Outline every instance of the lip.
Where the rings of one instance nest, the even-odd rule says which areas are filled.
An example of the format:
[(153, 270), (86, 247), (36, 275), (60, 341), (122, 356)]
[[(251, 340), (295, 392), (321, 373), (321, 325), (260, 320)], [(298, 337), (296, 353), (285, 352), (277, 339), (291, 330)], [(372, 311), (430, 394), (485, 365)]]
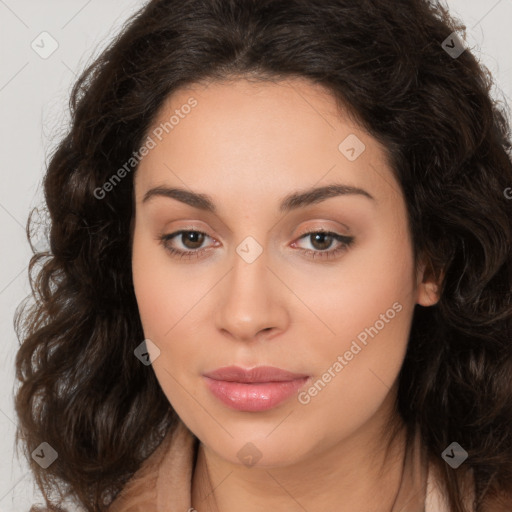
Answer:
[(256, 383), (280, 382), (291, 381), (309, 376), (304, 374), (295, 373), (271, 366), (260, 366), (250, 369), (246, 369), (236, 366), (221, 367), (203, 375), (215, 380), (219, 380), (229, 382)]
[(279, 368), (268, 366), (261, 366), (250, 369), (245, 369), (233, 366), (216, 369), (216, 370), (203, 374), (207, 388), (222, 402), (235, 410), (253, 412), (268, 410), (282, 403), (301, 388), (309, 379), (308, 375), (290, 372)]

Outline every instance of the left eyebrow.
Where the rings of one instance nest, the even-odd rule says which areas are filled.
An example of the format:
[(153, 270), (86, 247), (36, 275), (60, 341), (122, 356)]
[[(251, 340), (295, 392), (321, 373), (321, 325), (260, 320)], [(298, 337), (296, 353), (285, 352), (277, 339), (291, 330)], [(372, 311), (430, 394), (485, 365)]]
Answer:
[[(295, 192), (284, 197), (281, 202), (278, 210), (283, 213), (313, 204), (324, 201), (332, 197), (350, 195), (358, 195), (369, 199), (375, 202), (375, 198), (365, 190), (360, 188), (342, 184), (332, 184), (327, 186), (317, 187)], [(213, 213), (217, 213), (217, 208), (211, 196), (203, 193), (192, 192), (181, 188), (160, 186), (151, 189), (146, 192), (143, 198), (142, 203), (146, 202), (152, 198), (157, 196), (171, 198), (179, 201), (195, 208)]]

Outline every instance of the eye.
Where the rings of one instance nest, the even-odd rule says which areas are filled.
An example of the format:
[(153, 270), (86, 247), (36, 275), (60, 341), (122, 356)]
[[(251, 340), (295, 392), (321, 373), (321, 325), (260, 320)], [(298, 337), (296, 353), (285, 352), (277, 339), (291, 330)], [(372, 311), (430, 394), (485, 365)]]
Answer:
[[(159, 241), (172, 256), (181, 259), (199, 258), (209, 248), (201, 248), (206, 238), (212, 238), (205, 233), (195, 230), (181, 230), (170, 234), (163, 234), (158, 237)], [(308, 232), (301, 235), (299, 240), (312, 237), (314, 247), (316, 246), (317, 250), (307, 249), (298, 249), (309, 258), (313, 259), (317, 258), (332, 259), (348, 249), (354, 241), (354, 237), (350, 236), (345, 236), (329, 231), (320, 230)], [(171, 244), (176, 237), (186, 249), (181, 249), (174, 247)], [(335, 240), (338, 245), (335, 249), (329, 250)], [(296, 246), (297, 242), (293, 242), (292, 247)]]
[[(207, 250), (204, 248), (197, 250), (204, 241), (205, 237), (211, 238), (205, 233), (195, 230), (182, 230), (169, 234), (161, 235), (159, 238), (165, 249), (173, 256), (180, 258), (184, 258), (199, 257), (200, 254)], [(185, 247), (185, 250), (173, 248), (170, 244), (176, 236)], [(186, 250), (188, 248), (193, 250)]]
[[(312, 246), (320, 249), (318, 250), (304, 249), (300, 249), (306, 256), (314, 259), (316, 258), (331, 259), (346, 251), (352, 244), (354, 240), (354, 236), (345, 236), (329, 231), (322, 230), (318, 231), (313, 231), (302, 234), (299, 240), (305, 238), (309, 238), (313, 241)], [(333, 241), (335, 241), (339, 244), (335, 249), (327, 250), (333, 245)], [(292, 246), (296, 245), (297, 242), (293, 242)]]

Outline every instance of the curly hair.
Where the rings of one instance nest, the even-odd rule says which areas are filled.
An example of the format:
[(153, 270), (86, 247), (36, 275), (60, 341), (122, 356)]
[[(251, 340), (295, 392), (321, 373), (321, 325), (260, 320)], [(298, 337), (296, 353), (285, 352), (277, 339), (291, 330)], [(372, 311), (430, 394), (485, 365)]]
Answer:
[[(134, 214), (133, 175), (131, 171), (99, 200), (98, 191), (140, 146), (164, 100), (178, 88), (203, 81), (253, 76), (256, 80), (302, 78), (326, 87), (357, 123), (385, 146), (405, 199), (415, 255), (427, 257), (429, 273), (440, 280), (440, 301), (432, 307), (415, 306), (407, 351), (399, 377), (397, 408), (410, 431), (419, 431), (433, 463), (439, 468), (452, 512), (464, 512), (462, 470), (472, 470), (477, 488), (472, 511), (479, 512), (498, 500), (512, 509), (512, 202), (506, 192), (512, 185), (510, 122), (504, 109), (491, 96), (492, 76), (467, 48), (455, 58), (442, 44), (453, 32), (465, 33), (466, 27), (436, 1), (418, 0), (153, 0), (134, 14), (104, 52), (80, 75), (70, 95), (71, 127), (50, 157), (43, 183), (49, 222), (49, 252), (33, 250), (28, 273), (32, 292), (15, 311), (15, 326), (20, 345), (16, 358), (15, 410), (20, 424), (16, 434), (49, 510), (62, 510), (62, 499), (70, 496), (89, 512), (105, 510), (178, 419), (149, 365), (142, 365), (132, 353), (144, 337), (134, 292), (131, 270), (131, 222)], [(470, 454), (458, 472), (449, 467), (440, 455), (455, 440)], [(58, 451), (57, 461), (43, 470), (29, 455), (44, 441)], [(31, 243), (32, 212), (27, 221), (27, 237)]]

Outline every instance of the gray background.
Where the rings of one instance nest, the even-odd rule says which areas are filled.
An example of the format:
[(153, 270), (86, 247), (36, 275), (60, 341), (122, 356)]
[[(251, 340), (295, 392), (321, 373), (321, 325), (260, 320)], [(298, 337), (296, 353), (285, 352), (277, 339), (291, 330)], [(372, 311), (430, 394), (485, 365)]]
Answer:
[[(42, 200), (41, 181), (49, 155), (68, 126), (68, 100), (71, 87), (79, 72), (98, 55), (129, 16), (147, 2), (139, 0), (45, 0), (0, 0), (0, 142), (1, 146), (0, 183), (0, 329), (2, 336), (0, 346), (0, 379), (2, 384), (0, 396), (0, 512), (28, 511), (31, 503), (42, 502), (25, 462), (15, 455), (14, 437), (16, 425), (13, 407), (14, 379), (14, 359), (18, 344), (13, 325), (13, 315), (16, 307), (29, 292), (27, 266), (31, 254), (25, 235), (25, 228), (28, 212)], [(495, 98), (512, 106), (512, 61), (509, 52), (512, 47), (512, 0), (445, 0), (451, 12), (467, 25), (466, 45), (493, 74), (495, 84), (492, 93)], [(57, 50), (45, 59), (33, 49), (32, 44), (41, 52), (51, 50), (51, 44), (58, 44)], [(47, 36), (39, 36), (43, 32), (48, 32), (56, 43)]]

